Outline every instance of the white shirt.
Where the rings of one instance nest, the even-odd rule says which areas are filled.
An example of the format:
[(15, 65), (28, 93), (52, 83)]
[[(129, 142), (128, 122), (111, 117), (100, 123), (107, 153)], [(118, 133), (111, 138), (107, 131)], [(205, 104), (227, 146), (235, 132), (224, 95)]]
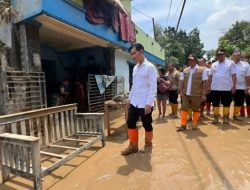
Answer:
[(154, 106), (154, 98), (157, 92), (157, 71), (154, 65), (150, 63), (146, 58), (142, 64), (136, 64), (133, 70), (133, 84), (130, 93), (129, 97), (130, 103), (134, 106), (138, 108), (145, 108), (146, 105)]
[[(198, 64), (197, 66), (196, 64), (196, 66), (192, 68), (191, 66), (190, 69), (190, 74), (187, 86), (187, 92), (184, 92), (185, 94), (189, 96), (191, 95), (192, 81), (192, 76), (195, 71), (197, 71)], [(205, 68), (202, 73), (202, 81), (204, 81), (208, 80), (207, 70), (206, 72)], [(182, 72), (180, 76), (180, 80), (183, 81), (184, 79), (184, 73)]]
[(210, 74), (212, 77), (211, 90), (220, 91), (231, 91), (233, 85), (232, 82), (232, 75), (235, 74), (236, 74), (235, 64), (231, 61), (227, 59), (226, 59), (222, 62), (217, 61), (213, 63), (210, 70)]
[(236, 89), (239, 90), (245, 90), (246, 88), (246, 77), (250, 76), (250, 67), (248, 63), (243, 61), (239, 61), (238, 63), (235, 63), (236, 73), (237, 78)]
[(207, 71), (207, 75), (209, 78), (210, 72), (210, 68), (205, 67), (206, 73)]

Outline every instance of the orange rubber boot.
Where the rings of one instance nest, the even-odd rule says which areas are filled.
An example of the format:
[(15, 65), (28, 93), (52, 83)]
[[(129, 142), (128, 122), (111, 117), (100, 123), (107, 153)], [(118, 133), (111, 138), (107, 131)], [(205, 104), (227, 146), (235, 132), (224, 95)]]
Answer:
[(199, 114), (199, 112), (193, 112), (193, 116), (192, 125), (193, 123), (192, 129), (195, 130), (198, 128)]
[(124, 155), (129, 155), (129, 154), (138, 152), (139, 148), (138, 150), (138, 130), (136, 129), (128, 129), (128, 133), (129, 141), (130, 141), (129, 146), (125, 149), (121, 151), (121, 154)]
[(177, 132), (181, 131), (186, 130), (187, 120), (188, 112), (186, 111), (181, 111), (181, 128), (180, 126), (177, 130)]
[(145, 143), (144, 147), (139, 151), (143, 153), (151, 152), (152, 150), (152, 146), (153, 148), (152, 143), (153, 135), (153, 131), (149, 132), (145, 131)]

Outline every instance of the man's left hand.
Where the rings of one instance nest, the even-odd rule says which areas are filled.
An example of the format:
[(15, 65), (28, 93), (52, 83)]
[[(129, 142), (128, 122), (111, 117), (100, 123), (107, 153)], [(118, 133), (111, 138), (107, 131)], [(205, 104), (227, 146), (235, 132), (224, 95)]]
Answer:
[(150, 105), (146, 105), (144, 109), (145, 115), (146, 115), (152, 112), (152, 109)]

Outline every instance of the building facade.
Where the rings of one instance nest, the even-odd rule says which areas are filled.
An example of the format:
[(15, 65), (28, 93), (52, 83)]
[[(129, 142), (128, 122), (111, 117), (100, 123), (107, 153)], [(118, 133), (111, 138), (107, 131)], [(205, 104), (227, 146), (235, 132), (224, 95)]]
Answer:
[[(89, 93), (89, 80), (90, 75), (112, 75), (124, 77), (124, 90), (129, 91), (131, 84), (131, 74), (134, 63), (127, 50), (133, 41), (142, 43), (145, 47), (145, 54), (148, 60), (157, 65), (164, 65), (164, 52), (158, 44), (138, 27), (133, 28), (133, 23), (130, 19), (131, 15), (131, 0), (107, 0), (103, 1), (75, 0), (12, 0), (12, 5), (19, 14), (21, 19), (13, 25), (14, 36), (9, 44), (14, 44), (15, 48), (18, 50), (15, 55), (16, 59), (15, 63), (9, 64), (10, 71), (18, 71), (30, 74), (32, 77), (36, 72), (40, 81), (30, 81), (31, 84), (18, 85), (17, 89), (22, 89), (25, 93), (27, 89), (31, 89), (33, 83), (40, 87), (39, 93), (44, 93), (43, 100), (38, 103), (30, 103), (28, 108), (26, 100), (19, 109), (13, 110), (6, 109), (1, 111), (2, 114), (31, 108), (36, 104), (42, 106), (52, 106), (51, 99), (54, 93), (58, 93), (59, 85), (64, 79), (69, 79), (73, 88), (76, 80), (80, 80), (84, 87), (86, 95)], [(12, 102), (12, 106), (17, 105), (19, 101), (14, 101), (9, 99), (26, 99), (22, 96), (9, 96), (12, 93), (10, 85), (2, 86), (8, 95), (6, 95), (7, 99)], [(108, 8), (108, 13), (110, 17), (106, 18), (107, 12), (99, 12)], [(126, 22), (122, 29), (121, 22)], [(2, 77), (3, 81), (6, 77), (6, 73)], [(129, 27), (125, 27), (127, 23), (129, 23)], [(128, 32), (131, 36), (125, 36)], [(23, 91), (17, 90), (17, 94)], [(36, 97), (39, 95), (34, 95), (31, 97)], [(87, 105), (89, 100), (85, 100)], [(112, 23), (109, 23), (111, 17)], [(126, 28), (130, 28), (129, 32)], [(121, 31), (125, 28), (126, 31)], [(11, 72), (10, 76), (14, 75)], [(44, 83), (40, 82), (44, 80)]]

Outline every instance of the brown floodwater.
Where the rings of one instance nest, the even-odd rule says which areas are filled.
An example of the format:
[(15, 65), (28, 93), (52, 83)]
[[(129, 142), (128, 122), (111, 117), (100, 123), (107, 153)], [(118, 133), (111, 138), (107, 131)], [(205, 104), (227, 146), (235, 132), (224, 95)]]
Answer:
[[(179, 119), (163, 118), (157, 118), (157, 110), (154, 113), (154, 137), (152, 153), (137, 153), (124, 157), (120, 155), (120, 150), (126, 147), (128, 143), (126, 140), (125, 131), (122, 126), (124, 122), (124, 116), (111, 120), (112, 134), (107, 140), (107, 144), (105, 148), (100, 148), (102, 144), (99, 144), (75, 158), (67, 164), (45, 177), (43, 183), (44, 189), (57, 190), (142, 190), (250, 190), (250, 141), (250, 119), (246, 118), (240, 122), (231, 121), (230, 125), (219, 124), (213, 126), (211, 117), (205, 117), (201, 120), (199, 130), (194, 131), (190, 130), (177, 133), (176, 128), (179, 124)], [(14, 178), (4, 185), (0, 185), (0, 190), (13, 190), (32, 189), (32, 183), (20, 178)], [(142, 126), (139, 131), (140, 135), (140, 147), (143, 147), (143, 141), (144, 131)]]

